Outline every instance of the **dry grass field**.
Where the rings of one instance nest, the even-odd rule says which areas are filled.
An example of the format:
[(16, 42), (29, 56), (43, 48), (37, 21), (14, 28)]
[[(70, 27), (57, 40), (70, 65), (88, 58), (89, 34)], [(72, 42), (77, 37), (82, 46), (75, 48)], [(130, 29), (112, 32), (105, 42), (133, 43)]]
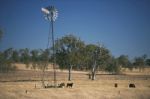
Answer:
[[(27, 70), (22, 66), (20, 70), (14, 73), (8, 74), (0, 74), (0, 99), (150, 99), (150, 70), (148, 70), (144, 73), (139, 72), (135, 70), (132, 72), (127, 71), (123, 72), (127, 74), (123, 75), (115, 75), (99, 74), (96, 76), (96, 80), (94, 81), (89, 80), (88, 77), (87, 72), (82, 72), (74, 71), (72, 74), (72, 81), (74, 84), (73, 88), (45, 88), (47, 89), (42, 88), (40, 80), (41, 73), (40, 71), (28, 70), (30, 69)], [(65, 83), (69, 82), (67, 80), (68, 75), (66, 71), (63, 71), (57, 70), (57, 83), (65, 82)], [(53, 76), (53, 72), (51, 71), (47, 71), (46, 74), (46, 80), (48, 80), (46, 83), (52, 84)], [(134, 83), (136, 87), (137, 88), (130, 88), (128, 87), (129, 83)], [(118, 83), (118, 87), (116, 89), (114, 86), (115, 83)], [(35, 87), (36, 84), (36, 89)]]

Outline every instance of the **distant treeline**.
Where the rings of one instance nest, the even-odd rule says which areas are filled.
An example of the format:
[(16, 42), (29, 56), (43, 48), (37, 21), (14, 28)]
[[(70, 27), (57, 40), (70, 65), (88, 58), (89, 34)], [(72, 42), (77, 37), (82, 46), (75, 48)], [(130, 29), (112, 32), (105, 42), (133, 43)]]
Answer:
[(15, 66), (12, 66), (12, 63), (22, 63), (27, 64), (27, 68), (28, 66), (28, 64), (34, 64), (32, 65), (34, 69), (39, 68), (38, 66), (42, 66), (43, 65), (38, 65), (36, 64), (41, 64), (42, 62), (46, 62), (51, 63), (54, 57), (52, 57), (55, 56), (56, 61), (55, 61), (58, 66), (59, 64), (59, 68), (62, 69), (67, 69), (71, 66), (73, 70), (91, 70), (94, 64), (96, 65), (96, 70), (106, 71), (114, 73), (116, 73), (120, 72), (121, 67), (130, 68), (128, 69), (132, 70), (132, 68), (137, 68), (142, 69), (146, 66), (150, 66), (150, 59), (147, 58), (147, 55), (144, 55), (139, 57), (135, 57), (134, 59), (135, 60), (131, 62), (128, 57), (127, 55), (120, 55), (119, 57), (115, 58), (115, 57), (111, 55), (110, 50), (108, 49), (104, 46), (100, 44), (85, 44), (83, 41), (76, 37), (72, 35), (67, 35), (63, 37), (56, 40), (55, 43), (55, 50), (54, 55), (53, 54), (52, 48), (46, 49), (45, 50), (41, 49), (32, 49), (32, 50), (27, 48), (23, 49), (19, 49), (19, 50), (12, 48), (7, 49), (3, 51), (0, 51), (0, 72), (7, 72), (13, 70), (17, 69), (16, 68)]

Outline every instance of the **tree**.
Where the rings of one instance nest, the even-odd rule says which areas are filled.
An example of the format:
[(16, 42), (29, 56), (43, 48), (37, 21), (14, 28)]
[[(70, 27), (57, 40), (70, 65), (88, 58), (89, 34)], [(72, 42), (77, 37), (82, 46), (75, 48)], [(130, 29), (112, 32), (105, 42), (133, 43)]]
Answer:
[(98, 52), (99, 54), (98, 49), (95, 49), (94, 53), (93, 54), (93, 60), (92, 73), (92, 78), (90, 79), (95, 80), (96, 72), (97, 66), (98, 54)]
[(120, 55), (117, 59), (118, 60), (118, 64), (122, 67), (128, 67), (129, 65), (129, 61), (128, 56), (124, 55)]
[(19, 50), (20, 56), (20, 61), (25, 64), (26, 64), (27, 69), (29, 66), (30, 60), (31, 62), (30, 57), (30, 52), (28, 48), (24, 48), (26, 49), (21, 49)]
[(107, 68), (108, 62), (111, 56), (109, 50), (103, 46), (102, 46), (98, 44), (99, 45), (90, 44), (88, 45), (86, 45), (86, 52), (85, 50), (86, 54), (85, 59), (87, 59), (86, 61), (88, 64), (88, 68), (91, 69), (92, 76), (91, 79), (94, 80), (96, 75), (96, 71), (99, 70), (105, 70), (106, 66)]
[(121, 68), (122, 67), (127, 68), (131, 70), (133, 69), (132, 63), (130, 61), (127, 55), (121, 55), (117, 58), (118, 64)]
[(146, 65), (150, 66), (150, 59), (146, 59), (145, 63), (146, 61)]
[(40, 55), (39, 57), (40, 53), (40, 51), (35, 49), (31, 51), (30, 50), (31, 57), (30, 55), (32, 67), (31, 68), (35, 70), (37, 68), (38, 68), (37, 64), (40, 59)]
[(98, 66), (99, 70), (105, 70), (105, 69), (107, 66), (112, 56), (111, 56), (110, 52), (106, 47), (102, 46), (100, 47), (99, 45), (99, 53), (98, 62)]
[(10, 49), (6, 49), (4, 52), (0, 52), (0, 72), (4, 73), (8, 73), (10, 71), (15, 71), (16, 70), (16, 66), (11, 63), (13, 63), (11, 57), (12, 57), (12, 53), (13, 49), (12, 48), (8, 48)]
[(103, 68), (106, 68), (107, 62), (111, 55), (110, 54), (109, 50), (103, 46), (96, 45), (92, 44), (85, 45), (83, 41), (82, 41), (78, 38), (72, 35), (67, 35), (57, 40), (55, 45), (56, 51), (56, 61), (60, 68), (63, 69), (67, 69), (68, 67), (69, 73), (68, 81), (69, 80), (71, 79), (71, 69), (82, 70), (90, 70), (93, 76), (92, 75), (92, 79), (95, 79), (95, 75), (97, 70), (100, 69), (106, 70)]
[(84, 55), (86, 64), (91, 71), (91, 79), (94, 80), (95, 80), (95, 75), (96, 77), (95, 73), (96, 74), (97, 65), (98, 55), (99, 57), (98, 53), (99, 55), (98, 47), (97, 46), (93, 44), (88, 44), (90, 45), (86, 45), (85, 50), (85, 51)]
[(56, 62), (59, 66), (62, 69), (66, 69), (67, 67), (69, 71), (69, 75), (68, 80), (71, 80), (71, 71), (72, 67), (74, 69), (78, 69), (81, 67), (79, 67), (82, 63), (81, 58), (82, 58), (80, 54), (82, 54), (81, 52), (83, 51), (81, 50), (84, 46), (84, 42), (83, 42), (79, 39), (72, 35), (68, 35), (66, 36), (61, 38), (57, 40), (55, 45), (56, 53)]
[(97, 46), (93, 44), (89, 44), (85, 46), (84, 53), (84, 57), (85, 59), (84, 60), (86, 64), (84, 64), (88, 67), (87, 68), (91, 70), (93, 65), (93, 61), (94, 59), (93, 60), (95, 53), (94, 53), (96, 50)]
[(140, 72), (141, 71), (144, 69), (145, 63), (144, 59), (145, 59), (143, 56), (141, 57), (135, 57), (133, 65), (138, 68), (139, 68)]
[(113, 74), (119, 74), (121, 69), (121, 66), (119, 66), (118, 61), (118, 60), (113, 57), (111, 57), (108, 62), (107, 67), (106, 66), (105, 70)]
[(12, 53), (12, 57), (11, 57), (13, 62), (16, 63), (16, 62), (20, 62), (20, 59), (19, 54), (17, 50), (13, 50)]

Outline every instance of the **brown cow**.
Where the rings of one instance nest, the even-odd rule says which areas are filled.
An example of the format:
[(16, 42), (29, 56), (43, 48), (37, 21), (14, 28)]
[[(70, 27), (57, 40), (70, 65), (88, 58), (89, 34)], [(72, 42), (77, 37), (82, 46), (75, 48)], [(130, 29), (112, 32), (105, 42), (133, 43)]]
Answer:
[(117, 82), (116, 84), (115, 82), (114, 87), (117, 88), (118, 86)]

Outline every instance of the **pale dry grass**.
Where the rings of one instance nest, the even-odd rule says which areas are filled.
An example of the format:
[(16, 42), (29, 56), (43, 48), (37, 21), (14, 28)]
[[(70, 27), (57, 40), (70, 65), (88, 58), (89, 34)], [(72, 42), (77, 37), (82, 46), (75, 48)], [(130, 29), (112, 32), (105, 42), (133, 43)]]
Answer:
[[(32, 64), (29, 64), (29, 65), (28, 69), (27, 66), (25, 64), (19, 63), (15, 63), (14, 65), (18, 68), (16, 69), (23, 70), (31, 70), (32, 68)], [(48, 70), (49, 70), (53, 69), (53, 65), (51, 64), (48, 65)], [(57, 65), (57, 67), (58, 67), (58, 66)]]
[[(46, 89), (42, 88), (41, 83), (40, 81), (36, 81), (16, 82), (0, 82), (0, 99), (150, 99), (150, 77), (144, 74), (138, 73), (137, 71), (133, 71), (133, 73), (128, 71), (126, 74), (131, 73), (133, 74), (128, 76), (124, 75), (97, 75), (96, 80), (92, 81), (88, 79), (88, 72), (85, 72), (73, 71), (72, 77), (73, 77), (72, 81), (75, 85), (71, 88), (48, 88)], [(38, 72), (31, 70), (27, 70), (24, 65), (19, 64), (19, 69), (24, 71), (20, 71), (14, 75), (20, 80), (24, 80), (30, 78), (29, 80), (35, 79), (39, 79)], [(68, 75), (69, 74), (65, 73), (69, 71), (63, 71), (57, 70), (58, 74), (57, 75), (57, 83), (65, 82), (65, 83), (69, 82), (67, 80)], [(49, 72), (47, 78), (51, 77), (49, 81), (45, 83), (53, 84), (52, 80), (53, 78), (52, 72)], [(136, 86), (136, 88), (130, 88), (128, 87), (129, 83), (134, 83)], [(9, 76), (8, 78), (2, 79), (6, 80), (11, 78), (10, 77), (14, 79), (16, 79), (15, 77), (13, 78), (13, 76)], [(114, 83), (118, 83), (118, 87), (116, 88), (114, 87)], [(36, 84), (36, 89), (35, 87)], [(27, 89), (27, 94), (26, 92)]]
[[(51, 88), (43, 89), (41, 86), (41, 82), (12, 82), (0, 83), (0, 99), (149, 99), (150, 97), (150, 85), (149, 80), (137, 80), (133, 81), (123, 80), (98, 80), (94, 81), (88, 80), (80, 81), (82, 80), (77, 80), (73, 82), (75, 83), (75, 84), (73, 88)], [(137, 88), (128, 88), (128, 84), (130, 83), (135, 83), (136, 87)], [(114, 88), (114, 83), (118, 83), (118, 88)], [(27, 95), (26, 92), (25, 92), (27, 89)], [(36, 83), (36, 87), (35, 89), (35, 85)], [(68, 81), (63, 81), (66, 82)]]
[(137, 68), (133, 68), (133, 70), (132, 71), (127, 68), (122, 68), (122, 72), (126, 74), (133, 75), (150, 75), (150, 67), (145, 67), (145, 68), (141, 70)]

